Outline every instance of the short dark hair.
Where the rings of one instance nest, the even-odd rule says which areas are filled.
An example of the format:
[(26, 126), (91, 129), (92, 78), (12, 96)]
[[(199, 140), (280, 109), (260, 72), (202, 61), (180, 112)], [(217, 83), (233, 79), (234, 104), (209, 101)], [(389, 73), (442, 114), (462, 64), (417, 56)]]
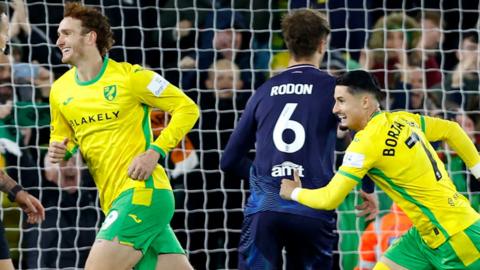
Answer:
[(81, 21), (83, 27), (82, 32), (87, 33), (91, 31), (96, 32), (97, 36), (96, 44), (99, 51), (103, 57), (110, 49), (114, 43), (113, 34), (107, 17), (102, 14), (101, 12), (94, 8), (84, 6), (80, 3), (76, 2), (68, 2), (65, 6), (64, 17), (70, 17)]
[(336, 78), (336, 86), (347, 86), (350, 93), (354, 95), (359, 93), (363, 93), (365, 92), (373, 94), (379, 101), (383, 98), (383, 94), (375, 77), (368, 72), (363, 70), (353, 70), (355, 71), (350, 71), (343, 74)]
[(292, 54), (294, 58), (299, 58), (312, 56), (318, 48), (319, 43), (322, 39), (326, 39), (331, 30), (328, 22), (324, 15), (317, 11), (309, 9), (301, 9), (292, 12), (284, 16), (281, 23), (283, 36), (287, 47)]

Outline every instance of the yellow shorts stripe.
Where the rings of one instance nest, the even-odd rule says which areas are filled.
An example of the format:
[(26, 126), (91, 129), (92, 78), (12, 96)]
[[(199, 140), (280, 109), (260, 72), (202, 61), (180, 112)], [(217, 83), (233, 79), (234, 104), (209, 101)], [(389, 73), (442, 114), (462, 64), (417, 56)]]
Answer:
[(462, 232), (457, 233), (450, 238), (449, 242), (451, 246), (460, 260), (462, 261), (465, 266), (467, 266), (480, 259), (480, 253), (479, 251), (470, 238), (466, 235), (464, 231), (460, 231)]

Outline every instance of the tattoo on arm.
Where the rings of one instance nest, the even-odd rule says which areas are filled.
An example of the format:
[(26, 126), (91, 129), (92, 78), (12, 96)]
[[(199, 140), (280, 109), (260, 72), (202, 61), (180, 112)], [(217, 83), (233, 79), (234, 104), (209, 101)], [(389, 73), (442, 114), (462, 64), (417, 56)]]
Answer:
[(0, 191), (7, 193), (14, 187), (17, 185), (16, 181), (11, 178), (6, 174), (2, 171), (0, 169)]

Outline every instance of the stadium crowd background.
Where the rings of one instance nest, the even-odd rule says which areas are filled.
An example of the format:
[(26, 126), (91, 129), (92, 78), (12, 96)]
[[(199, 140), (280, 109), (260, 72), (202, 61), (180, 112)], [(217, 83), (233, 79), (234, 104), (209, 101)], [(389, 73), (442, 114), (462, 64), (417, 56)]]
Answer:
[[(141, 64), (156, 71), (183, 90), (199, 105), (201, 112), (200, 120), (182, 144), (162, 162), (171, 177), (175, 192), (177, 209), (172, 224), (195, 269), (236, 269), (238, 243), (242, 221), (242, 207), (248, 195), (248, 182), (222, 172), (219, 167), (219, 159), (230, 135), (248, 99), (262, 82), (287, 66), (288, 58), (280, 32), (280, 17), (291, 9), (306, 7), (322, 10), (328, 15), (332, 29), (329, 49), (321, 68), (333, 74), (362, 67), (373, 72), (387, 93), (382, 107), (387, 110), (402, 109), (458, 121), (476, 144), (480, 143), (480, 112), (478, 18), (479, 1), (456, 0), (452, 1), (308, 0), (274, 1), (154, 0), (86, 0), (84, 4), (97, 6), (110, 18), (116, 42), (109, 56), (114, 60)], [(44, 160), (49, 136), (49, 114), (48, 97), (50, 84), (69, 67), (60, 63), (60, 54), (55, 45), (58, 24), (63, 17), (63, 1), (30, 1), (14, 0), (10, 10), (12, 25), (10, 57), (0, 55), (0, 142), (2, 153), (0, 166), (32, 193), (41, 199), (46, 208), (46, 221), (39, 226), (27, 226), (18, 209), (3, 198), (2, 218), (6, 226), (13, 258), (18, 269), (39, 269), (82, 268), (91, 245), (103, 218), (93, 182), (79, 156), (66, 170), (60, 170)], [(353, 192), (338, 210), (339, 245), (336, 254), (338, 268), (351, 269), (359, 265), (360, 238), (367, 225), (362, 219), (356, 219), (354, 207), (360, 198)], [(480, 187), (467, 172), (462, 160), (438, 142), (436, 148), (446, 164), (458, 189), (470, 199), (475, 209), (480, 210)], [(153, 112), (152, 123), (157, 137), (169, 116), (161, 112)], [(362, 261), (374, 260), (382, 248), (370, 247), (362, 243)], [(404, 230), (394, 214), (387, 237), (398, 237), (398, 230)], [(391, 201), (379, 192), (382, 216), (390, 213)], [(337, 163), (341, 161), (342, 151), (337, 151)]]

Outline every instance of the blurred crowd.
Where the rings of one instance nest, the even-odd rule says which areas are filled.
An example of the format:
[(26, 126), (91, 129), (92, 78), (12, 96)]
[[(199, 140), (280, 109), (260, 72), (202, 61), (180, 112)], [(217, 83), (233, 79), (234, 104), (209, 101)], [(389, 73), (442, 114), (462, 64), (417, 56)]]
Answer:
[[(141, 0), (84, 0), (84, 4), (97, 6), (110, 18), (116, 42), (109, 56), (114, 60), (141, 64), (160, 73), (173, 84), (177, 85), (200, 106), (201, 116), (195, 128), (162, 163), (170, 174), (176, 197), (176, 212), (172, 224), (195, 269), (216, 269), (235, 268), (237, 264), (237, 249), (243, 216), (242, 207), (248, 195), (248, 181), (220, 172), (219, 160), (226, 143), (248, 100), (258, 86), (287, 66), (289, 57), (280, 33), (280, 18), (291, 9), (306, 7), (322, 10), (328, 15), (332, 29), (329, 49), (320, 67), (334, 75), (350, 70), (362, 68), (373, 72), (386, 94), (382, 106), (384, 110), (405, 110), (457, 121), (465, 130), (476, 145), (480, 145), (479, 32), (478, 1), (458, 1), (302, 0), (255, 1), (205, 0)], [(21, 269), (82, 267), (99, 226), (103, 219), (93, 181), (79, 155), (63, 169), (53, 166), (45, 158), (49, 135), (49, 92), (51, 83), (69, 67), (61, 64), (59, 51), (55, 47), (56, 31), (63, 14), (63, 1), (12, 0), (10, 4), (11, 32), (10, 54), (0, 56), (0, 165), (15, 179), (41, 200), (46, 208), (46, 220), (42, 225), (27, 226), (17, 210), (3, 198), (2, 214), (16, 265)], [(394, 218), (394, 225), (384, 226), (355, 221), (351, 215), (358, 196), (352, 193), (339, 210), (339, 239), (338, 262), (346, 269), (368, 269), (374, 253), (366, 243), (383, 242), (381, 230), (391, 230), (387, 237), (396, 237), (406, 229), (398, 224), (400, 218)], [(480, 210), (480, 186), (467, 172), (462, 161), (442, 143), (436, 143), (437, 150), (450, 172), (458, 190), (469, 198), (476, 209)], [(156, 137), (168, 121), (168, 116), (162, 112), (152, 112), (152, 124)], [(398, 216), (398, 209), (387, 199), (381, 199), (382, 214)], [(360, 240), (363, 229), (370, 240)], [(338, 134), (340, 143), (346, 134)], [(337, 158), (341, 160), (341, 146)], [(377, 225), (385, 229), (371, 229)]]

